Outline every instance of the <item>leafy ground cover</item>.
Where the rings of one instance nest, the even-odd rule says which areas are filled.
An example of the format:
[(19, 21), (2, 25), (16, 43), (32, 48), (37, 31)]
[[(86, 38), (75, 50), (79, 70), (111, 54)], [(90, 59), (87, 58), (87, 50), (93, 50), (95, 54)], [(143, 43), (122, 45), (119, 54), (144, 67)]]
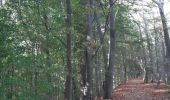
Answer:
[(160, 86), (159, 88), (156, 88), (156, 83), (150, 83), (144, 84), (142, 79), (138, 78), (140, 79), (133, 79), (128, 81), (124, 84), (119, 85), (114, 91), (113, 94), (112, 100), (170, 100), (170, 91), (168, 87), (169, 86), (167, 86), (163, 83), (161, 81)]

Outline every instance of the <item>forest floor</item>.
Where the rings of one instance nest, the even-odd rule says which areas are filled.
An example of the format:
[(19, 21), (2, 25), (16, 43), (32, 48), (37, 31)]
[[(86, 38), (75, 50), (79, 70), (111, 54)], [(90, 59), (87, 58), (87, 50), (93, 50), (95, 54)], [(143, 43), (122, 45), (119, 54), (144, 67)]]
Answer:
[(113, 93), (113, 99), (111, 100), (170, 100), (170, 89), (163, 83), (161, 83), (159, 88), (156, 88), (156, 83), (150, 83), (144, 84), (142, 79), (138, 78), (140, 79), (133, 79), (128, 81), (124, 84), (120, 85), (117, 87), (116, 88)]

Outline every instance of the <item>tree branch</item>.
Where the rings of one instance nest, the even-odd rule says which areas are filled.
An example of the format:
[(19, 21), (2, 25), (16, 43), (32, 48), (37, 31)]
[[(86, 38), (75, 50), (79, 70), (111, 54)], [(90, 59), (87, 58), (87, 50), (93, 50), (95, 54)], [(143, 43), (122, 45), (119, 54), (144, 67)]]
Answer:
[(153, 2), (159, 6), (161, 5), (155, 0), (152, 0)]

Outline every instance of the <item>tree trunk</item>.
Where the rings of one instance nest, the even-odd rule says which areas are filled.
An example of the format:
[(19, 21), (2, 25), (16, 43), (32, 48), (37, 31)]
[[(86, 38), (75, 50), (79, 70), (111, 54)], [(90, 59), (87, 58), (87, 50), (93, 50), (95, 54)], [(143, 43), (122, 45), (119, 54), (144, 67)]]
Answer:
[(100, 89), (101, 91), (100, 87), (101, 89), (100, 84), (100, 80), (101, 82), (100, 77), (100, 73), (101, 75), (100, 70), (101, 70), (100, 67), (99, 60), (99, 56), (98, 52), (96, 56), (95, 67), (95, 72), (96, 80), (95, 78), (96, 82), (96, 85), (95, 83), (96, 87), (96, 92), (98, 99), (100, 96)]
[[(127, 57), (126, 53), (126, 49), (124, 50), (122, 50), (122, 70), (123, 74), (122, 77), (123, 75), (123, 80), (120, 81), (125, 82), (127, 81), (127, 73), (126, 68), (127, 70), (126, 66), (127, 68), (126, 63), (126, 55)], [(123, 34), (123, 39), (125, 43), (126, 41), (125, 34)]]
[[(144, 43), (142, 43), (141, 47), (142, 45), (142, 53), (143, 57), (142, 58), (142, 62), (145, 62), (143, 64), (144, 68), (143, 66), (143, 73), (144, 71), (143, 75), (144, 73), (143, 79), (144, 77), (144, 82), (146, 82), (145, 78), (146, 79), (147, 78), (146, 75), (147, 73), (146, 72), (147, 62), (146, 57), (146, 53)], [(141, 27), (139, 23), (135, 23), (138, 25), (140, 37), (140, 40), (143, 40)]]
[(163, 10), (164, 9), (159, 6), (159, 9), (161, 17), (163, 27), (164, 35), (165, 42), (167, 50), (167, 53), (170, 59), (170, 42), (168, 30), (167, 23)]
[[(165, 43), (168, 57), (168, 61), (170, 61), (170, 40), (168, 31), (167, 22), (165, 16), (163, 6), (164, 8), (164, 2), (160, 2), (158, 5), (161, 18), (163, 28), (164, 34)], [(170, 74), (167, 75), (168, 84), (170, 84)], [(170, 69), (170, 68), (168, 68), (168, 72)]]
[[(159, 56), (160, 58), (159, 53), (160, 52), (158, 48), (159, 46), (159, 38), (157, 30), (154, 25), (155, 37), (155, 49), (156, 63), (156, 75), (154, 75), (158, 77), (156, 77), (157, 83), (157, 88), (158, 88), (160, 84), (161, 75), (160, 71), (161, 72), (159, 68)], [(163, 73), (162, 72), (162, 74), (163, 74)]]
[[(94, 14), (97, 26), (97, 35), (100, 39), (100, 45), (103, 45), (102, 48), (103, 57), (104, 61), (103, 64), (104, 62), (104, 67), (107, 68), (108, 57), (107, 56), (107, 50), (106, 49), (103, 44), (104, 44), (103, 37), (104, 39), (103, 33), (102, 35), (101, 26), (100, 28), (101, 24), (99, 20), (99, 16), (97, 15), (99, 15), (96, 11)], [(96, 74), (97, 76), (96, 83), (98, 86), (96, 90), (98, 99), (100, 96), (101, 98), (102, 92), (101, 94), (102, 91), (101, 86), (102, 88), (102, 84), (101, 80), (102, 82), (101, 77), (102, 73), (101, 70), (101, 66), (99, 64), (99, 53), (97, 53), (96, 58), (96, 65), (97, 63), (96, 68), (96, 72), (97, 70)]]
[[(92, 50), (91, 45), (87, 46), (86, 46), (85, 50), (86, 52), (85, 57), (86, 61), (85, 59), (86, 63), (85, 61), (87, 79), (86, 85), (85, 87), (87, 88), (86, 97), (85, 95), (85, 100), (91, 100), (92, 92)], [(86, 3), (86, 7), (89, 8), (85, 10), (89, 11), (87, 13), (87, 33), (86, 38), (89, 44), (91, 44), (92, 36), (92, 19), (93, 21), (92, 14), (92, 10), (93, 0), (87, 0)]]
[[(95, 83), (96, 89), (95, 87), (96, 91), (95, 91), (98, 98), (100, 97), (100, 87), (101, 89), (100, 84), (100, 80), (101, 82), (100, 77), (101, 72), (100, 74), (100, 72), (101, 68), (100, 70), (99, 57), (99, 50), (96, 54), (95, 61)], [(94, 16), (96, 21), (97, 27), (97, 34), (95, 36), (95, 41), (97, 42), (98, 39), (101, 33), (99, 32), (101, 32), (100, 29), (101, 31), (100, 27), (99, 20), (96, 12), (94, 12)], [(95, 4), (93, 5), (96, 5), (96, 1)]]
[[(101, 29), (100, 25), (101, 27), (101, 24), (99, 20), (99, 16), (98, 16), (97, 12), (94, 13), (95, 15), (94, 14), (97, 26), (97, 34), (99, 35), (100, 41), (100, 45), (103, 45), (102, 48), (103, 55), (105, 68), (107, 67), (108, 60), (106, 47), (102, 44), (104, 44), (103, 38), (104, 40), (104, 37), (102, 33)], [(106, 30), (105, 29), (105, 31), (106, 31)]]
[[(145, 69), (146, 72), (144, 82), (146, 83), (150, 82), (148, 81), (153, 79), (153, 61), (152, 50), (152, 46), (150, 37), (148, 32), (148, 28), (147, 19), (146, 21), (145, 17), (143, 17), (144, 23), (144, 30), (146, 37), (147, 46), (148, 52), (148, 57), (147, 61), (148, 61), (147, 65)], [(146, 79), (147, 78), (149, 79)]]
[[(127, 75), (126, 66), (127, 68), (126, 63), (126, 57), (125, 59), (126, 55), (126, 51), (122, 50), (122, 65), (121, 70), (122, 68), (121, 73), (122, 71), (121, 80), (122, 83), (126, 82), (127, 78)], [(124, 39), (125, 39), (125, 38), (124, 37)]]
[[(31, 80), (30, 78), (31, 81), (30, 86), (30, 91), (31, 95), (35, 98), (33, 99), (37, 99), (37, 82), (38, 76), (38, 72), (31, 72), (31, 77), (30, 75)], [(36, 39), (34, 42), (33, 40), (32, 47), (32, 57), (33, 55), (32, 62), (32, 67), (37, 67), (36, 64), (36, 58), (35, 51), (36, 53), (35, 49), (36, 51), (36, 45), (35, 47), (36, 43)]]
[(114, 6), (114, 0), (110, 0), (109, 2), (110, 6), (110, 50), (109, 61), (109, 65), (108, 69), (106, 69), (105, 79), (104, 94), (104, 99), (111, 99), (113, 87), (113, 79), (114, 71), (115, 55), (115, 32), (114, 27), (115, 21)]
[(66, 0), (67, 12), (67, 21), (66, 19), (67, 29), (68, 29), (67, 32), (67, 73), (66, 77), (65, 90), (65, 100), (72, 100), (72, 63), (71, 65), (72, 57), (72, 41), (71, 37), (72, 33), (72, 13), (71, 2), (70, 0)]
[[(165, 44), (164, 40), (161, 40), (162, 48), (162, 52), (161, 53), (164, 64), (162, 65), (164, 65), (163, 68), (163, 73), (162, 77), (164, 82), (167, 83), (167, 76), (168, 70), (166, 70), (166, 66), (167, 68), (166, 63), (167, 58), (166, 57), (166, 53), (164, 52), (166, 52), (165, 48)], [(163, 34), (160, 35), (163, 37)]]

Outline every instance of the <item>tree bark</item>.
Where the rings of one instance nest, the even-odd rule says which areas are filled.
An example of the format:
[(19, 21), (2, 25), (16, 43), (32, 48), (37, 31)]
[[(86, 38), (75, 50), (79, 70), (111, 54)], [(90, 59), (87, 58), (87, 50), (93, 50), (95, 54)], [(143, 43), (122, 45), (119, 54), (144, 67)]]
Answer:
[[(102, 48), (103, 57), (104, 61), (103, 60), (104, 66), (106, 69), (107, 67), (108, 58), (107, 55), (107, 51), (104, 45), (103, 38), (104, 38), (101, 30), (101, 24), (99, 20), (99, 15), (96, 11), (94, 14), (94, 16), (96, 21), (97, 27), (97, 34), (100, 39), (100, 45), (103, 45)], [(101, 94), (102, 90), (101, 88), (102, 86), (101, 78), (102, 72), (101, 71), (101, 67), (99, 63), (99, 56), (98, 58), (99, 54), (100, 53), (97, 53), (96, 58), (96, 65), (97, 63), (96, 69), (97, 73), (96, 71), (97, 75), (96, 73), (97, 76), (96, 83), (98, 86), (96, 90), (97, 94), (98, 99), (100, 96), (101, 98), (102, 92)]]
[[(100, 84), (101, 80), (100, 79), (100, 73), (101, 75), (100, 70), (101, 70), (100, 67), (99, 58), (99, 54), (97, 51), (95, 59), (95, 80), (96, 90), (96, 94), (99, 99), (100, 95), (100, 87), (101, 89)], [(99, 21), (97, 14), (97, 12), (94, 12), (94, 16), (96, 21), (97, 27), (97, 34), (95, 36), (95, 41), (97, 42), (98, 39), (101, 33), (99, 32), (101, 32), (100, 29), (101, 31)], [(96, 1), (95, 4), (93, 5), (96, 5)]]
[(144, 23), (144, 30), (146, 37), (147, 46), (148, 52), (148, 57), (147, 61), (148, 61), (147, 65), (145, 69), (146, 72), (144, 82), (147, 83), (148, 83), (150, 79), (153, 80), (153, 61), (152, 50), (152, 46), (150, 37), (148, 31), (148, 26), (147, 21), (145, 17), (143, 17)]
[(105, 80), (104, 95), (104, 99), (111, 99), (113, 87), (113, 78), (114, 72), (115, 56), (115, 32), (114, 28), (115, 20), (114, 5), (114, 0), (109, 0), (110, 8), (110, 49), (109, 62), (109, 66), (107, 70), (106, 68)]
[[(164, 2), (159, 2), (158, 5), (161, 18), (162, 24), (164, 35), (165, 43), (168, 57), (168, 61), (170, 61), (170, 40), (168, 30), (166, 18), (165, 16), (163, 6), (164, 8)], [(167, 75), (167, 81), (169, 85), (170, 83), (170, 74)], [(170, 68), (167, 69), (170, 70)]]
[(72, 32), (72, 13), (71, 2), (70, 0), (66, 0), (67, 16), (66, 25), (67, 23), (67, 73), (66, 77), (65, 90), (65, 100), (72, 100), (72, 62), (71, 64), (72, 58), (72, 38), (71, 40)]
[[(89, 47), (86, 47), (86, 61), (87, 75), (87, 81), (86, 85), (87, 89), (86, 100), (91, 100), (92, 98), (91, 99), (92, 91), (92, 49), (89, 45)], [(92, 10), (93, 0), (87, 0), (86, 3), (86, 7), (88, 8), (87, 11), (88, 9), (87, 20), (87, 37), (86, 37), (88, 42), (90, 43), (92, 38), (92, 19), (93, 21), (92, 14)]]
[[(143, 54), (142, 60), (144, 68), (143, 66), (144, 77), (143, 75), (144, 79), (144, 82), (147, 81), (145, 79), (147, 78), (146, 75), (147, 77), (146, 73), (147, 74), (146, 70), (147, 64), (146, 53), (144, 43), (142, 43), (141, 47), (142, 45), (142, 56)], [(140, 40), (143, 40), (141, 27), (139, 23), (136, 22), (137, 25), (139, 29)]]

